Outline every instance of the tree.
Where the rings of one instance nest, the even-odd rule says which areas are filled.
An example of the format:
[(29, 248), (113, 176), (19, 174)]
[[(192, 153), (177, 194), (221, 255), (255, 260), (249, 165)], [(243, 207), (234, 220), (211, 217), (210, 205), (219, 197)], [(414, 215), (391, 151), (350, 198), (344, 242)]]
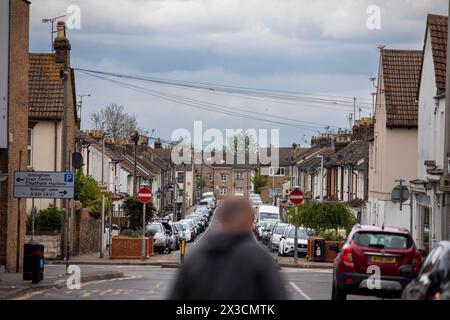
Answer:
[(300, 205), (298, 210), (299, 214), (298, 216), (299, 224), (305, 227), (317, 230), (320, 234), (324, 234), (325, 231), (331, 229), (335, 230), (335, 234), (337, 234), (338, 229), (344, 228), (348, 232), (356, 222), (356, 219), (350, 210), (347, 204), (336, 202), (321, 202), (321, 203), (310, 201), (306, 201), (304, 204)]
[(48, 208), (40, 211), (37, 217), (37, 229), (42, 232), (49, 232), (58, 231), (61, 229), (62, 221), (62, 215), (60, 210), (51, 203)]
[(94, 129), (99, 130), (110, 132), (113, 138), (127, 138), (131, 136), (136, 130), (141, 133), (145, 131), (139, 128), (135, 115), (130, 115), (124, 112), (124, 106), (113, 103), (101, 110), (94, 112), (90, 114), (90, 119)]
[(240, 153), (246, 155), (251, 154), (255, 154), (257, 151), (257, 146), (255, 141), (254, 136), (245, 130), (241, 130), (233, 135), (227, 137), (227, 145), (226, 147), (227, 151), (235, 155)]
[(251, 180), (254, 186), (254, 193), (257, 194), (261, 194), (263, 188), (267, 186), (268, 184), (268, 180), (260, 174), (258, 173), (252, 177), (252, 180)]
[[(77, 172), (76, 177), (75, 200), (80, 201), (93, 217), (97, 219), (101, 216), (101, 195), (100, 188), (96, 180), (89, 176), (84, 175), (84, 174), (80, 168)], [(105, 208), (109, 208), (109, 197), (105, 197)]]
[[(129, 222), (129, 229), (136, 231), (142, 230), (143, 220), (143, 204), (136, 199), (137, 198), (129, 197), (123, 202), (123, 208), (125, 212), (125, 216), (126, 216)], [(156, 210), (152, 202), (146, 203), (146, 221), (150, 221), (153, 217)]]

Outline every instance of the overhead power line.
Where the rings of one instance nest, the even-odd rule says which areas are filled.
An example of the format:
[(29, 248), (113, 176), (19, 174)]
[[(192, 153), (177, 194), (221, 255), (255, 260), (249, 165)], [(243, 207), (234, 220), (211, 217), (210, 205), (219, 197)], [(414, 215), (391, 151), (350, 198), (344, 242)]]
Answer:
[[(318, 128), (331, 127), (328, 125), (304, 121), (298, 121), (288, 118), (270, 115), (267, 115), (237, 108), (235, 108), (214, 103), (210, 103), (195, 99), (188, 98), (167, 93), (138, 86), (128, 83), (108, 78), (80, 70), (77, 70), (84, 74), (110, 82), (122, 87), (145, 94), (174, 102), (195, 108), (214, 112), (241, 118), (245, 118), (267, 122), (306, 130), (316, 132)], [(271, 118), (282, 119), (294, 122), (292, 123), (253, 116), (252, 114), (257, 114), (263, 116), (270, 116)], [(306, 123), (303, 125), (295, 124), (295, 122), (302, 123)], [(244, 112), (249, 113), (251, 114), (245, 114)]]
[[(254, 88), (234, 86), (213, 84), (198, 82), (165, 79), (142, 76), (115, 73), (88, 69), (76, 68), (75, 70), (104, 75), (135, 80), (148, 82), (160, 85), (175, 86), (185, 88), (206, 90), (214, 92), (221, 92), (260, 97), (269, 98), (279, 100), (302, 101), (321, 104), (331, 104), (335, 106), (348, 107), (353, 107), (353, 103), (354, 97), (348, 97), (336, 95), (335, 96), (331, 95), (314, 93), (307, 93), (277, 90)], [(364, 109), (371, 109), (371, 104), (370, 99), (366, 98), (357, 98), (358, 101), (368, 101), (366, 102), (358, 102), (357, 107)]]

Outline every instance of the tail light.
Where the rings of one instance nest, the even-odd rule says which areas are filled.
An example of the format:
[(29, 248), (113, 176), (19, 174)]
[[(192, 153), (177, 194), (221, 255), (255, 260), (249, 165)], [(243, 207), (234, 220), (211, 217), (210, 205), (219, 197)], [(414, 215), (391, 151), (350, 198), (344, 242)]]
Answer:
[(421, 268), (422, 262), (422, 256), (420, 252), (418, 251), (416, 251), (415, 255), (412, 261), (412, 265), (414, 266), (415, 271), (417, 271)]
[(352, 251), (350, 247), (345, 247), (342, 254), (343, 260), (345, 262), (353, 263)]

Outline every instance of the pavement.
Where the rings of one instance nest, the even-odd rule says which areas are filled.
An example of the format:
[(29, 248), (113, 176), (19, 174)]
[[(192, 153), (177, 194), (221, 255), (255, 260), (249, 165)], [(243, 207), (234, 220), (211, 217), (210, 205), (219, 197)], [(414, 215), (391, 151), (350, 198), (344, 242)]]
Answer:
[[(37, 284), (32, 284), (31, 281), (24, 281), (22, 278), (22, 273), (0, 273), (0, 300), (10, 299), (24, 294), (28, 292), (35, 291), (45, 290), (53, 288), (61, 288), (66, 285), (69, 275), (66, 274), (66, 267), (61, 265), (57, 266), (51, 265), (46, 265), (44, 268), (44, 280)], [(125, 275), (119, 270), (115, 270), (103, 268), (101, 269), (88, 269), (80, 267), (81, 274), (80, 275), (81, 284), (96, 281), (122, 278)]]

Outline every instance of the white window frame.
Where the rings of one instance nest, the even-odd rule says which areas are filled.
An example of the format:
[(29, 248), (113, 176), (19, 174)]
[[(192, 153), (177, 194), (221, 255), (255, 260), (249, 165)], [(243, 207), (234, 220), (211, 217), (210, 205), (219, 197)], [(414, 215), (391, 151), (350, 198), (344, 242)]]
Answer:
[(226, 174), (220, 174), (220, 181), (223, 182), (227, 182), (228, 180), (228, 175)]
[[(269, 170), (269, 176), (274, 177), (280, 177), (285, 176), (285, 168), (283, 167), (270, 167)], [(279, 172), (279, 174), (275, 174), (275, 172)]]
[(244, 172), (242, 171), (236, 171), (235, 174), (235, 180), (244, 180)]
[(211, 181), (209, 182), (213, 181), (213, 174), (208, 174), (208, 181)]
[(227, 195), (228, 190), (229, 189), (225, 187), (221, 187), (220, 190), (220, 195), (225, 196)]

